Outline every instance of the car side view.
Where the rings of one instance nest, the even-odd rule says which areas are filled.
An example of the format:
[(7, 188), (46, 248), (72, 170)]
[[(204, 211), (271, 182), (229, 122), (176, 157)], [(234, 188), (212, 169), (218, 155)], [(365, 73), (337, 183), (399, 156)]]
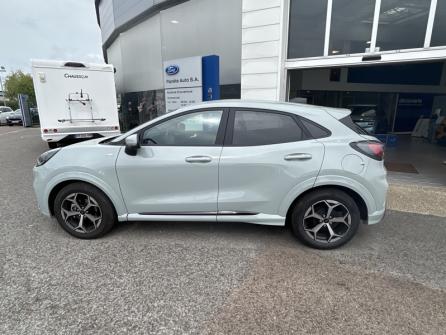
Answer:
[(34, 187), (41, 212), (48, 216), (55, 216), (64, 230), (77, 237), (89, 239), (102, 236), (111, 230), (116, 221), (191, 221), (242, 222), (281, 226), (288, 223), (299, 240), (314, 248), (329, 249), (341, 246), (353, 237), (361, 223), (377, 224), (384, 216), (387, 190), (386, 172), (383, 162), (383, 144), (366, 133), (351, 120), (349, 110), (299, 104), (226, 100), (190, 106), (150, 121), (118, 137), (92, 140), (45, 152), (38, 158), (34, 173)]

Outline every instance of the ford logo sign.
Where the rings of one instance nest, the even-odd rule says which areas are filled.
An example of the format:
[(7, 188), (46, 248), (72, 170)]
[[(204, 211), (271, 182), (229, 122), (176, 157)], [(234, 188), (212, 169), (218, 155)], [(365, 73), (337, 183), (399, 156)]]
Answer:
[(171, 65), (167, 67), (166, 68), (165, 70), (167, 75), (174, 75), (180, 72), (178, 71), (180, 70), (178, 65)]

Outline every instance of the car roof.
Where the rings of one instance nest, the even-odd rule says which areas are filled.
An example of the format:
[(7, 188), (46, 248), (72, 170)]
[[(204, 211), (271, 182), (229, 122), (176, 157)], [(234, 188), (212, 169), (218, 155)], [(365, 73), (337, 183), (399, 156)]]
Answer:
[(199, 103), (177, 110), (180, 112), (200, 108), (242, 108), (267, 109), (281, 111), (292, 113), (305, 117), (314, 117), (324, 111), (337, 119), (340, 119), (351, 114), (351, 110), (347, 109), (336, 108), (321, 106), (287, 102), (268, 101), (256, 100), (249, 100), (230, 99), (226, 100), (219, 100)]
[(265, 109), (263, 110), (281, 111), (295, 114), (309, 119), (314, 121), (320, 118), (321, 114), (325, 112), (325, 118), (332, 119), (332, 118), (339, 119), (343, 118), (351, 114), (351, 111), (347, 109), (343, 109), (296, 103), (253, 100), (218, 100), (194, 104), (163, 115), (140, 125), (119, 136), (112, 141), (115, 142), (119, 142), (127, 136), (135, 133), (153, 123), (175, 115), (190, 111), (208, 108), (250, 108), (258, 110)]

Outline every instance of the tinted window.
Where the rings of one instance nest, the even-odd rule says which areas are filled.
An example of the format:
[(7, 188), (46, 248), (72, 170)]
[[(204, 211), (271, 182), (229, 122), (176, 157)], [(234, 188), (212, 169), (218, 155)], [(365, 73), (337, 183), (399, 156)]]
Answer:
[(323, 127), (311, 121), (302, 118), (301, 121), (312, 137), (313, 138), (315, 139), (327, 137), (331, 135), (330, 131)]
[(354, 122), (350, 116), (348, 116), (346, 117), (339, 120), (339, 121), (346, 126), (355, 132), (359, 134), (368, 135), (367, 131), (366, 131), (360, 127), (355, 123)]
[(186, 146), (202, 146), (215, 145), (218, 131), (223, 111), (203, 111), (199, 112), (191, 113), (173, 118), (146, 130), (143, 135), (142, 140), (142, 145)]
[(282, 143), (293, 142), (302, 140), (303, 134), (302, 130), (295, 121), (293, 117), (287, 115), (269, 112), (251, 111), (236, 111), (234, 123), (233, 145), (243, 146), (258, 145), (262, 145)]
[(291, 0), (290, 5), (289, 30), (288, 59), (318, 56), (322, 56), (324, 52), (325, 26), (327, 13), (327, 0)]
[(333, 0), (331, 22), (331, 30), (329, 44), (329, 55), (343, 54), (362, 53), (366, 52), (366, 48), (370, 48), (370, 42), (371, 38), (375, 4), (375, 0)]
[(379, 21), (376, 45), (381, 51), (388, 50), (393, 50), (413, 48), (423, 48), (426, 30), (431, 0), (382, 0)]
[(441, 46), (446, 45), (446, 1), (438, 1), (436, 11), (433, 29), (432, 33), (431, 46)]

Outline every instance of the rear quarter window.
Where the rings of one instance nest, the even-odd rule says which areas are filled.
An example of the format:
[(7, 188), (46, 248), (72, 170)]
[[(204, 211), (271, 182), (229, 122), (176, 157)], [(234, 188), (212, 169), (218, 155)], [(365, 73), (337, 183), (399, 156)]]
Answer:
[(323, 138), (331, 136), (331, 132), (329, 130), (322, 126), (312, 121), (308, 120), (304, 118), (300, 118), (301, 122), (313, 139), (316, 139)]
[(358, 134), (363, 135), (368, 135), (368, 132), (363, 129), (356, 124), (349, 115), (339, 120), (340, 122)]

